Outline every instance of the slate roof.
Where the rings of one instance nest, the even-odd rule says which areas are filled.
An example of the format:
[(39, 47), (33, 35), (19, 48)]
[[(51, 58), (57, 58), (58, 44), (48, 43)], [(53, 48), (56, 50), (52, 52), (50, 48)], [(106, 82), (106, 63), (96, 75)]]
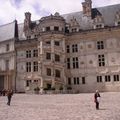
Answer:
[[(116, 5), (107, 6), (103, 7), (95, 8), (92, 9), (92, 18), (93, 18), (98, 14), (102, 15), (103, 17), (105, 26), (115, 26), (115, 16), (116, 12), (120, 10), (120, 4), (116, 4)], [(82, 11), (78, 12), (76, 12), (62, 15), (66, 20), (69, 24), (70, 21), (73, 17), (76, 18), (76, 19), (80, 25), (80, 28), (84, 30), (88, 30), (93, 28), (93, 19), (92, 19), (89, 17), (84, 16)]]
[[(93, 29), (93, 17), (94, 19), (97, 14), (98, 14), (102, 15), (104, 20), (104, 25), (107, 26), (115, 26), (115, 16), (116, 12), (120, 10), (120, 4), (116, 4), (116, 5), (107, 6), (103, 7), (95, 8), (92, 9), (92, 20), (90, 17), (86, 17), (83, 13), (82, 11), (78, 12), (71, 13), (62, 15), (68, 24), (73, 17), (78, 21), (78, 22), (80, 26), (80, 29), (85, 30)], [(4, 25), (0, 26), (0, 42), (3, 41), (11, 39), (15, 37), (16, 37), (15, 34), (16, 33), (15, 30), (16, 26), (15, 21), (14, 22)], [(18, 36), (20, 40), (25, 40), (26, 38), (23, 30), (24, 24), (22, 23), (20, 24), (18, 24)], [(36, 23), (38, 22), (36, 21), (35, 21)]]
[(13, 39), (15, 36), (15, 21), (11, 23), (10, 23), (0, 26), (0, 42), (5, 41), (11, 39)]

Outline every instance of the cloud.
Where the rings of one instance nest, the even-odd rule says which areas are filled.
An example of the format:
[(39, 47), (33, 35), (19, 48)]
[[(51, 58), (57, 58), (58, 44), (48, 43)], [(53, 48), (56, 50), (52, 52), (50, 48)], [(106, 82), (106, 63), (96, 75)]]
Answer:
[[(40, 17), (46, 16), (52, 14), (56, 13), (54, 12), (59, 12), (60, 14), (64, 14), (72, 12), (77, 12), (82, 10), (82, 7), (81, 2), (85, 1), (83, 0), (0, 0), (0, 24), (5, 24), (14, 21), (16, 18), (20, 24), (22, 22), (24, 21), (24, 13), (30, 11), (32, 15), (32, 20), (36, 20), (42, 18)], [(93, 7), (97, 7), (109, 5), (116, 4), (120, 3), (120, 0), (92, 0), (93, 2)]]

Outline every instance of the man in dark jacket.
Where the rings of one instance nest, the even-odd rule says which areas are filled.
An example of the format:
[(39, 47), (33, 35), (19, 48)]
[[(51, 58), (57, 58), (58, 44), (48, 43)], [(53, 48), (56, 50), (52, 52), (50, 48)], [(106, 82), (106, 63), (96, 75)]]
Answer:
[(7, 95), (8, 100), (7, 105), (9, 105), (10, 107), (11, 99), (13, 94), (13, 90), (8, 90)]
[(96, 104), (96, 109), (98, 110), (99, 109), (99, 105), (100, 95), (98, 90), (97, 89), (94, 95), (94, 100)]

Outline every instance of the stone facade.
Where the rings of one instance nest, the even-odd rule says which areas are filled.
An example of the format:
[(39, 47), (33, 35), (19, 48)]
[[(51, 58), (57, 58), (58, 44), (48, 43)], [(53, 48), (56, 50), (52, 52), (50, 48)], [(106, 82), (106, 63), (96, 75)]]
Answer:
[(15, 69), (15, 87), (17, 92), (29, 92), (34, 91), (35, 87), (39, 87), (41, 93), (46, 89), (54, 89), (58, 90), (62, 88), (65, 90), (72, 88), (75, 93), (80, 92), (94, 92), (97, 88), (101, 91), (120, 91), (120, 44), (120, 13), (119, 9), (120, 5), (116, 5), (98, 8), (92, 8), (92, 0), (86, 0), (82, 3), (83, 7), (83, 11), (64, 15), (60, 15), (57, 12), (53, 15), (42, 17), (40, 20), (34, 21), (31, 20), (31, 13), (27, 12), (25, 13), (25, 17), (24, 24), (18, 24), (18, 37), (15, 41), (14, 45), (15, 45), (16, 60)]

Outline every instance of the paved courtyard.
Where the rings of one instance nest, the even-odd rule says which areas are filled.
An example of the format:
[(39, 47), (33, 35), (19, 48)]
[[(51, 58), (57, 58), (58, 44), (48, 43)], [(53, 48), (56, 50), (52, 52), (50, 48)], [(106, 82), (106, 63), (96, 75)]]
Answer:
[(45, 95), (38, 95), (18, 94), (14, 94), (14, 95), (12, 99), (11, 106), (8, 106), (6, 105), (7, 99), (6, 97), (0, 96), (0, 120), (120, 120), (120, 95), (119, 91), (118, 93), (114, 92), (116, 93), (101, 93), (101, 97), (100, 110), (96, 110), (93, 98), (94, 93), (86, 94), (73, 94)]

